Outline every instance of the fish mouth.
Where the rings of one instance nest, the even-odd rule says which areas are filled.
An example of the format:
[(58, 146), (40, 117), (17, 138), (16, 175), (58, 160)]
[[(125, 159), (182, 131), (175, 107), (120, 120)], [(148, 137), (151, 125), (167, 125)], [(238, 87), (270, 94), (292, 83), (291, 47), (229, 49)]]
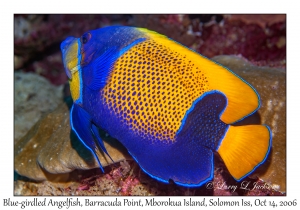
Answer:
[(80, 40), (77, 38), (71, 37), (67, 37), (61, 44), (62, 58), (64, 66), (65, 71), (67, 75), (70, 80), (72, 79), (72, 74), (76, 73), (80, 68), (81, 57), (80, 54)]

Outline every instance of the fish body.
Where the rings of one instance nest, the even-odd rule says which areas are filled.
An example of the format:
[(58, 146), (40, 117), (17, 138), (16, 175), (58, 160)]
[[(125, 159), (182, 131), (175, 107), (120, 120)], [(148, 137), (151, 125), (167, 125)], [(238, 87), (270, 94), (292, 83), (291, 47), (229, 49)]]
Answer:
[(64, 66), (70, 82), (71, 94), (74, 102), (71, 111), (70, 121), (72, 129), (85, 146), (94, 154), (102, 168), (98, 157), (100, 149), (109, 156), (99, 135), (99, 128), (106, 130), (111, 136), (119, 140), (147, 174), (160, 181), (168, 183), (170, 179), (181, 186), (194, 187), (200, 186), (213, 178), (213, 153), (218, 151), (229, 171), (236, 180), (241, 180), (266, 160), (271, 144), (271, 132), (268, 126), (262, 125), (234, 126), (230, 125), (254, 113), (260, 107), (260, 99), (258, 94), (252, 86), (224, 66), (220, 65), (172, 40), (163, 35), (146, 29), (121, 26), (112, 26), (86, 32), (79, 38), (69, 37), (61, 44)]

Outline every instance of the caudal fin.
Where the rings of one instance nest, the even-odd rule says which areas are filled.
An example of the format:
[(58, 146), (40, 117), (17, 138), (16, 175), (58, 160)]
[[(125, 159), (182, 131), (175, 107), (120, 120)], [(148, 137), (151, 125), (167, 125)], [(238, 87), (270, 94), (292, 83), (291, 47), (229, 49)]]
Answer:
[(245, 126), (230, 126), (224, 138), (219, 147), (218, 152), (222, 158), (226, 166), (233, 177), (238, 181), (242, 179), (253, 171), (261, 164), (265, 161), (267, 157), (271, 147), (271, 131), (268, 126), (262, 125), (249, 125)]

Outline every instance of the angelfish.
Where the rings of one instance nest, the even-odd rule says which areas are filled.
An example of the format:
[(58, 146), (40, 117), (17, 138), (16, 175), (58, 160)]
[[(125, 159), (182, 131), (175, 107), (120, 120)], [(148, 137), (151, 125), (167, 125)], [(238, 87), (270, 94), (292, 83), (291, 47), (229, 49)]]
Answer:
[(260, 106), (260, 98), (257, 92), (251, 85), (227, 68), (156, 32), (141, 28), (118, 26), (112, 26), (86, 32), (79, 38), (69, 37), (64, 40), (61, 45), (64, 67), (69, 79), (73, 105), (70, 112), (70, 121), (71, 127), (83, 144), (95, 155), (101, 169), (103, 169), (98, 158), (100, 149), (108, 155), (107, 151), (99, 134), (99, 127), (121, 142), (144, 171), (152, 177), (167, 184), (172, 179), (176, 184), (188, 187), (195, 187), (200, 186), (212, 179), (214, 167), (213, 161), (214, 151), (219, 153), (230, 173), (236, 180), (240, 180), (247, 176), (266, 160), (271, 147), (271, 131), (267, 125), (232, 126), (232, 124), (243, 119), (258, 110)]

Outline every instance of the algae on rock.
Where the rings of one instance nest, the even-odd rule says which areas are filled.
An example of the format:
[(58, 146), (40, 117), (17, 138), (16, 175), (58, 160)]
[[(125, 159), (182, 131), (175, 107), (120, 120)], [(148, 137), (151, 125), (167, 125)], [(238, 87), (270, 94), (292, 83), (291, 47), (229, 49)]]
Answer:
[(26, 133), (40, 118), (43, 114), (53, 110), (61, 103), (63, 99), (63, 95), (62, 86), (57, 87), (52, 85), (48, 80), (43, 77), (33, 73), (14, 72), (14, 140), (16, 141), (23, 137)]

